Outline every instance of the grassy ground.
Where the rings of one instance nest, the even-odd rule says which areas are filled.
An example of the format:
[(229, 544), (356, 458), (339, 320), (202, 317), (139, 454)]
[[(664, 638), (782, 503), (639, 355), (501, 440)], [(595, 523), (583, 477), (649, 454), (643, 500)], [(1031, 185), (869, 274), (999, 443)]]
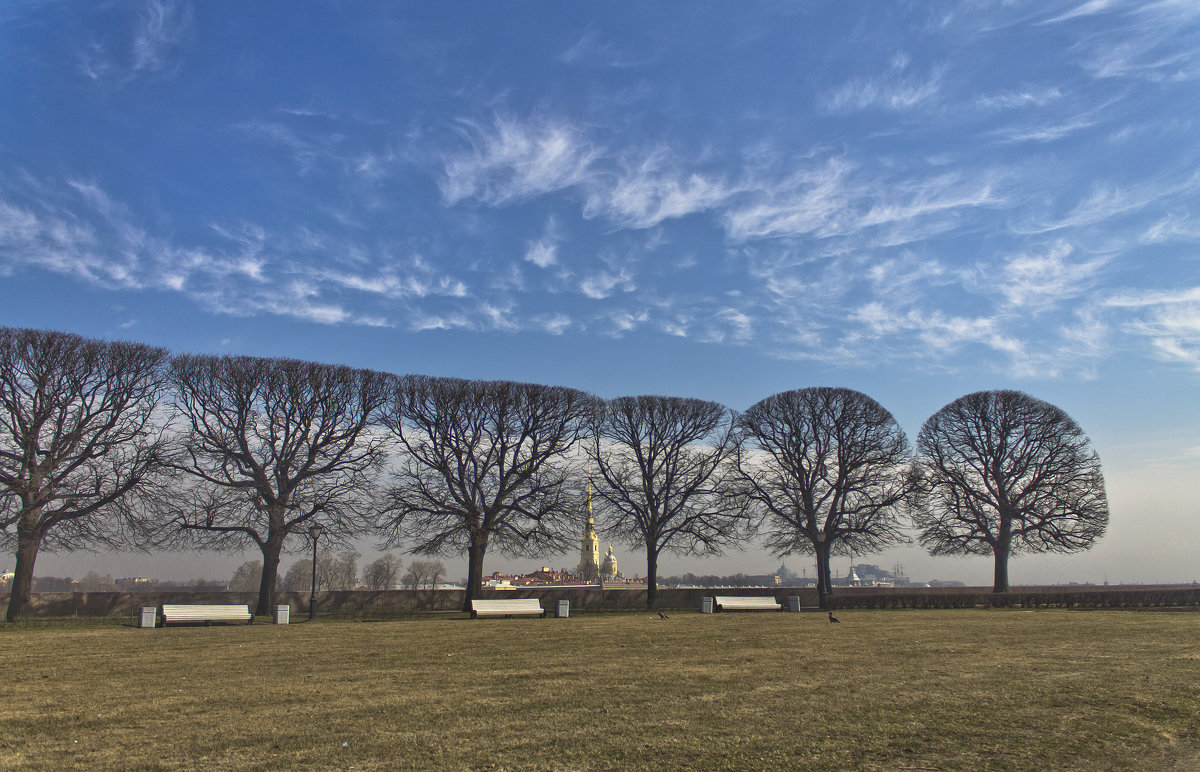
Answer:
[(585, 615), (566, 619), (471, 620), (442, 617), (380, 622), (338, 622), (145, 630), (122, 626), (13, 626), (0, 630), (0, 768), (65, 768), (799, 769), (1200, 769), (1200, 614), (1117, 611), (844, 611), (837, 626), (816, 614), (673, 614), (667, 621), (646, 613)]

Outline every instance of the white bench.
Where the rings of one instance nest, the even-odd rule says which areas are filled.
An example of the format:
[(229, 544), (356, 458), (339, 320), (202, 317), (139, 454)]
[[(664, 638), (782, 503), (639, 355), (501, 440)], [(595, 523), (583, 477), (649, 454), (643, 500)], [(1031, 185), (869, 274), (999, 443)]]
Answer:
[(507, 617), (525, 615), (544, 617), (545, 611), (537, 598), (527, 598), (523, 599), (480, 599), (472, 600), (471, 618), (490, 616)]
[(173, 604), (172, 604), (162, 604), (161, 609), (161, 617), (163, 625), (171, 623), (203, 623), (208, 625), (214, 622), (233, 622), (252, 623), (253, 618), (248, 605)]
[(731, 610), (754, 611), (782, 611), (782, 605), (776, 601), (773, 596), (714, 596), (714, 605), (716, 610), (723, 611)]

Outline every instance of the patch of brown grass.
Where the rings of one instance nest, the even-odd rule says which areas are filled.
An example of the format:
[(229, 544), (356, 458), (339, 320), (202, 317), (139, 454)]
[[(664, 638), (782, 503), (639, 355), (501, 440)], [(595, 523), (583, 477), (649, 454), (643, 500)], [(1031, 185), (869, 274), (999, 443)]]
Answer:
[(1200, 613), (980, 611), (842, 611), (837, 626), (814, 614), (649, 614), (599, 614), (560, 619), (479, 620), (433, 617), (370, 624), (350, 622), (141, 630), (130, 627), (18, 626), (0, 630), (0, 767), (138, 768), (711, 769), (1200, 769)]

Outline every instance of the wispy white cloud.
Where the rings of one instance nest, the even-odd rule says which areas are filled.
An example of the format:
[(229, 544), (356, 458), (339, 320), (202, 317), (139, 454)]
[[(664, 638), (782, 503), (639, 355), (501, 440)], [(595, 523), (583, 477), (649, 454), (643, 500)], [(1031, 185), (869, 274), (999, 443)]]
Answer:
[(566, 122), (547, 119), (524, 122), (498, 117), (492, 126), (466, 123), (463, 134), (470, 147), (444, 157), (444, 175), (440, 183), (443, 198), (450, 205), (469, 198), (488, 204), (497, 205), (531, 198), (577, 185), (585, 179), (598, 152), (581, 132)]
[(524, 259), (541, 268), (547, 268), (553, 266), (557, 261), (557, 245), (555, 242), (542, 239), (529, 244)]
[(1136, 316), (1124, 326), (1128, 331), (1148, 339), (1156, 357), (1164, 361), (1180, 363), (1200, 372), (1200, 286), (1185, 289), (1131, 292), (1115, 295), (1106, 302), (1109, 307), (1133, 310)]
[(997, 129), (994, 134), (1000, 141), (1008, 144), (1033, 143), (1046, 143), (1058, 141), (1077, 133), (1093, 127), (1097, 125), (1096, 120), (1089, 118), (1075, 118), (1055, 123)]
[(642, 309), (635, 311), (620, 309), (608, 312), (604, 315), (610, 325), (608, 334), (615, 337), (620, 337), (639, 328), (649, 320), (650, 316), (649, 311)]
[(1079, 296), (1097, 285), (1099, 271), (1109, 261), (1104, 257), (1080, 261), (1070, 259), (1075, 249), (1070, 243), (1060, 240), (1041, 252), (1023, 252), (1006, 259), (998, 274), (990, 279), (1011, 306), (1035, 313), (1040, 312)]
[(79, 54), (80, 68), (84, 75), (95, 82), (122, 85), (140, 77), (173, 73), (182, 62), (183, 46), (192, 21), (190, 5), (172, 0), (147, 0), (139, 6), (127, 34), (112, 40), (93, 40)]
[(1062, 99), (1062, 91), (1056, 86), (1041, 86), (991, 94), (977, 98), (976, 103), (979, 107), (985, 110), (1007, 110), (1034, 107), (1042, 107)]
[(1143, 211), (1148, 207), (1181, 194), (1193, 192), (1200, 188), (1200, 175), (1193, 172), (1187, 178), (1173, 180), (1147, 180), (1124, 188), (1110, 183), (1098, 183), (1069, 211), (1060, 217), (1052, 219), (1042, 219), (1014, 224), (1014, 232), (1031, 235), (1096, 225)]
[(1156, 41), (1142, 41), (1126, 42), (1095, 51), (1083, 65), (1096, 78), (1144, 78), (1151, 81), (1172, 80), (1188, 80), (1196, 76), (1193, 65), (1194, 54), (1190, 52), (1159, 52)]
[(485, 328), (492, 330), (515, 331), (521, 326), (514, 317), (514, 307), (511, 303), (499, 304), (488, 302), (481, 302), (476, 310), (478, 314), (485, 322)]
[(268, 310), (278, 315), (289, 316), (322, 324), (337, 324), (350, 321), (351, 313), (339, 305), (320, 301), (321, 290), (310, 282), (300, 280), (287, 283), (278, 296), (263, 298)]
[(360, 292), (381, 295), (393, 298), (423, 298), (433, 296), (460, 298), (468, 297), (469, 292), (465, 283), (446, 275), (408, 273), (404, 275), (387, 272), (369, 276), (351, 274), (340, 271), (322, 271), (318, 275), (326, 282)]
[(584, 276), (580, 282), (579, 289), (586, 296), (595, 300), (602, 300), (609, 297), (615, 291), (630, 292), (637, 288), (632, 275), (624, 266), (616, 269), (598, 271)]
[(1188, 242), (1200, 242), (1200, 223), (1194, 218), (1182, 213), (1169, 213), (1149, 226), (1139, 237), (1139, 242), (1152, 244), (1181, 241)]
[(178, 49), (191, 22), (191, 12), (189, 6), (169, 0), (151, 0), (142, 7), (133, 39), (132, 49), (133, 59), (132, 64), (134, 72), (158, 72), (173, 67), (178, 60)]
[(534, 241), (528, 243), (524, 259), (542, 269), (553, 267), (558, 261), (558, 245), (562, 238), (557, 220), (552, 215), (547, 221), (541, 237)]
[(1121, 0), (1087, 0), (1049, 19), (1039, 22), (1043, 24), (1055, 24), (1086, 16), (1091, 16), (1112, 11), (1122, 5)]
[(782, 182), (767, 186), (758, 194), (749, 196), (749, 203), (733, 207), (723, 215), (726, 229), (731, 238), (738, 241), (761, 238), (809, 234), (830, 235), (844, 230), (843, 223), (851, 207), (851, 202), (860, 195), (850, 179), (855, 164), (840, 158), (831, 158), (811, 168), (799, 170)]
[(923, 180), (919, 180), (900, 187), (900, 199), (884, 199), (874, 201), (868, 210), (857, 220), (856, 227), (867, 228), (878, 225), (909, 221), (929, 215), (957, 209), (994, 206), (1002, 203), (987, 180), (977, 181), (964, 181), (959, 174), (946, 174)]
[(972, 355), (973, 368), (981, 367), (1016, 378), (1095, 378), (1095, 365), (1110, 353), (1107, 325), (1092, 312), (1078, 312), (1070, 323), (1034, 330), (1016, 324), (1020, 317), (1001, 312), (989, 315), (956, 314), (935, 308), (894, 309), (879, 301), (873, 301), (855, 308), (850, 318), (862, 328), (843, 332), (840, 345), (821, 342), (830, 353), (829, 359), (846, 364), (880, 363), (901, 355), (910, 366), (947, 368), (963, 350), (977, 352)]
[(753, 338), (754, 330), (754, 323), (751, 316), (739, 309), (727, 307), (719, 310), (715, 316), (728, 328), (730, 338), (737, 342), (747, 342)]
[(873, 292), (878, 296), (889, 298), (892, 303), (910, 303), (919, 300), (928, 290), (929, 285), (940, 285), (952, 280), (946, 277), (952, 272), (938, 260), (907, 252), (895, 257), (885, 258), (865, 269), (865, 276), (871, 283)]
[[(816, 167), (799, 172), (781, 184), (746, 185), (746, 189), (757, 189), (762, 192), (746, 196), (750, 202), (732, 207), (723, 217), (730, 239), (740, 241), (765, 238), (807, 236), (821, 238), (858, 234), (884, 226), (913, 226), (926, 218), (978, 207), (996, 207), (1005, 203), (988, 179), (968, 181), (957, 174), (940, 174), (925, 178), (910, 178), (901, 182), (891, 182), (855, 177), (856, 167), (843, 159), (833, 158)], [(876, 234), (889, 245), (906, 243), (919, 235), (900, 231)], [(944, 230), (944, 225), (936, 225), (934, 231)]]
[(874, 109), (894, 111), (905, 111), (920, 107), (926, 107), (936, 102), (940, 94), (944, 72), (942, 67), (934, 68), (926, 77), (905, 75), (908, 63), (906, 58), (898, 59), (894, 58), (889, 72), (876, 78), (862, 78), (850, 80), (835, 89), (824, 98), (822, 103), (826, 112), (836, 114)]
[(1194, 35), (1180, 35), (1180, 30), (1186, 30), (1200, 15), (1200, 6), (1189, 0), (1161, 0), (1157, 2), (1139, 2), (1135, 0), (1087, 0), (1040, 23), (1045, 24), (1085, 23), (1092, 17), (1110, 15), (1114, 19), (1102, 28), (1088, 27), (1076, 47), (1080, 52), (1080, 65), (1095, 79), (1133, 79), (1161, 82), (1190, 80), (1200, 77)]
[(589, 27), (580, 38), (558, 56), (558, 60), (568, 64), (579, 65), (589, 65), (613, 68), (625, 68), (638, 66), (648, 63), (650, 59), (642, 55), (636, 55), (620, 47), (610, 40), (604, 40), (594, 28)]
[(574, 323), (570, 317), (561, 313), (536, 315), (531, 320), (536, 327), (549, 334), (557, 336), (561, 335), (571, 329)]
[[(469, 295), (466, 285), (414, 256), (406, 262), (404, 275), (386, 271), (370, 275), (326, 268), (329, 261), (302, 263), (273, 256), (266, 244), (275, 243), (287, 248), (291, 239), (270, 234), (260, 226), (243, 222), (210, 227), (218, 241), (207, 247), (181, 246), (151, 233), (139, 224), (127, 205), (115, 199), (97, 182), (75, 179), (56, 186), (44, 182), (21, 193), (0, 188), (0, 271), (9, 272), (25, 269), (46, 270), (103, 288), (133, 290), (162, 290), (181, 293), (218, 313), (243, 316), (265, 313), (325, 324), (390, 325), (385, 315), (347, 307), (334, 297), (346, 291), (404, 299), (431, 296), (460, 299)], [(297, 236), (295, 243), (320, 244), (325, 242), (307, 231)]]
[(675, 314), (674, 316), (659, 320), (659, 328), (666, 334), (674, 337), (687, 338), (693, 321), (688, 314)]
[(1106, 299), (1105, 305), (1120, 308), (1141, 308), (1200, 303), (1200, 287), (1169, 290), (1152, 290), (1130, 291), (1114, 293)]
[(409, 329), (416, 332), (435, 330), (471, 329), (475, 327), (466, 315), (461, 313), (439, 314), (431, 314), (418, 312), (412, 316), (409, 322)]
[(723, 204), (734, 192), (724, 182), (694, 172), (688, 173), (672, 168), (665, 151), (660, 150), (650, 154), (639, 162), (627, 165), (610, 185), (605, 181), (594, 181), (590, 187), (583, 214), (588, 217), (602, 216), (622, 227), (633, 228), (651, 228), (667, 220), (710, 210)]
[(338, 136), (310, 138), (303, 137), (292, 127), (276, 121), (262, 120), (252, 120), (233, 127), (247, 136), (284, 150), (293, 160), (302, 174), (312, 172), (321, 160), (332, 157), (332, 145), (337, 143)]

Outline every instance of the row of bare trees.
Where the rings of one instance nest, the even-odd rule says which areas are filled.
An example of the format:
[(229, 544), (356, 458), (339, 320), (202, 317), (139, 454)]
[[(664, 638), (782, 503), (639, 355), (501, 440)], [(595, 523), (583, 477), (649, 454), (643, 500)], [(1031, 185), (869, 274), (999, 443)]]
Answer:
[[(295, 560), (278, 581), (278, 589), (282, 591), (311, 591), (314, 572), (318, 590), (390, 590), (400, 584), (411, 589), (432, 588), (446, 575), (444, 563), (432, 561), (413, 561), (402, 576), (400, 572), (401, 562), (394, 555), (386, 554), (364, 566), (360, 577), (357, 561), (363, 556), (353, 549), (336, 552), (325, 550), (315, 557), (315, 567), (309, 559)], [(261, 584), (262, 562), (256, 560), (246, 562), (237, 568), (228, 585), (230, 589), (243, 591), (258, 590)]]
[(0, 536), (17, 554), (8, 619), (25, 614), (37, 550), (129, 545), (159, 548), (243, 549), (253, 543), (262, 555), (257, 613), (266, 614), (273, 603), (282, 553), (303, 548), (312, 525), (321, 526), (330, 546), (349, 547), (351, 538), (369, 533), (423, 555), (465, 554), (469, 559), (465, 609), (481, 584), (487, 550), (530, 556), (559, 552), (578, 534), (587, 463), (592, 466), (601, 524), (610, 535), (647, 550), (648, 604), (655, 604), (657, 564), (662, 553), (713, 554), (762, 534), (775, 554), (814, 554), (822, 605), (828, 605), (831, 555), (869, 553), (906, 539), (905, 526), (915, 524), (919, 541), (935, 554), (994, 554), (997, 592), (1007, 589), (1007, 558), (1022, 551), (1085, 550), (1103, 533), (1108, 515), (1098, 458), (1079, 427), (1059, 409), (1016, 391), (979, 392), (955, 401), (927, 420), (914, 453), (892, 415), (864, 393), (838, 388), (805, 388), (770, 396), (740, 414), (713, 402), (656, 395), (602, 400), (579, 390), (541, 385), (387, 374), (292, 360), (181, 355), (138, 344), (93, 341), (63, 333), (3, 328), (0, 335)]

